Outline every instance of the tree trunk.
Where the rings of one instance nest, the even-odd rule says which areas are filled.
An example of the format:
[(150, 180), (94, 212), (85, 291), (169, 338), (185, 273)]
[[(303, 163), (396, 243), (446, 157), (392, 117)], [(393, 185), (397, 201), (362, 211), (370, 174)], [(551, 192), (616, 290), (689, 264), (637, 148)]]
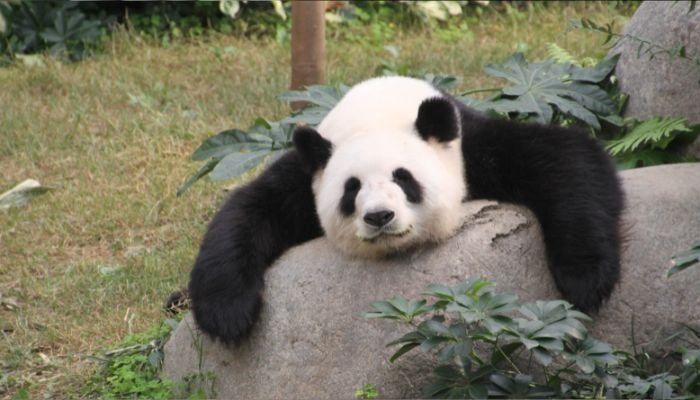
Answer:
[[(291, 39), (292, 61), (291, 90), (298, 90), (310, 85), (324, 83), (325, 76), (325, 1), (298, 1), (292, 1), (292, 30)], [(304, 106), (306, 102), (293, 102), (291, 108), (296, 109)]]

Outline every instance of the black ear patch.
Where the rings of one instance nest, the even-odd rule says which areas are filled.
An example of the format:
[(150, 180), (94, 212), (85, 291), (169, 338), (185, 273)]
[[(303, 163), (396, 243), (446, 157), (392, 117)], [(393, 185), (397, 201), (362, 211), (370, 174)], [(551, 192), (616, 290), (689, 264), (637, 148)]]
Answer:
[(296, 149), (299, 153), (306, 164), (314, 171), (324, 167), (331, 155), (332, 148), (332, 144), (324, 138), (314, 129), (307, 127), (298, 127), (293, 134), (293, 142)]
[(456, 109), (447, 98), (441, 97), (433, 97), (423, 101), (419, 107), (417, 119), (416, 118), (415, 126), (420, 136), (426, 141), (431, 138), (435, 138), (439, 142), (448, 142), (458, 138), (460, 131), (460, 120)]

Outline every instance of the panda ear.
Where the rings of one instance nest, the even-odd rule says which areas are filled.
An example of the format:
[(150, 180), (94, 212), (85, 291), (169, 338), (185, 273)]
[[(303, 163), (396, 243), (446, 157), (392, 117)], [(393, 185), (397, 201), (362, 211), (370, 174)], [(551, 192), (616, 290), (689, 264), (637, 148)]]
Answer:
[(459, 137), (460, 133), (460, 119), (456, 108), (446, 97), (433, 97), (425, 100), (420, 104), (417, 118), (415, 124), (416, 129), (420, 136), (426, 141), (431, 138), (435, 138), (439, 142), (449, 142)]
[(332, 146), (331, 142), (322, 137), (316, 130), (308, 127), (299, 127), (294, 131), (293, 138), (293, 142), (296, 149), (306, 164), (314, 171), (324, 167), (331, 155), (332, 150)]

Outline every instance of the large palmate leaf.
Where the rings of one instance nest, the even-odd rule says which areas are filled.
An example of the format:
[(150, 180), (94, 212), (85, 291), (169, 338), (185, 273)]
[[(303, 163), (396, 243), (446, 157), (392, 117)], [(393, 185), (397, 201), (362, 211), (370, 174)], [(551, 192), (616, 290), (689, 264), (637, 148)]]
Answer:
[(289, 117), (285, 118), (280, 122), (290, 124), (302, 123), (306, 125), (314, 126), (318, 125), (325, 116), (340, 100), (349, 89), (346, 85), (341, 84), (337, 86), (311, 85), (304, 90), (286, 92), (277, 97), (281, 100), (289, 102), (308, 102), (310, 105)]
[(294, 125), (280, 122), (271, 122), (259, 117), (247, 131), (236, 129), (225, 130), (205, 140), (195, 151), (192, 155), (192, 159), (198, 161), (209, 160), (196, 173), (189, 177), (183, 185), (176, 191), (179, 197), (197, 181), (207, 175), (213, 181), (219, 181), (238, 176), (255, 167), (265, 160), (273, 160), (282, 155), (283, 151), (291, 146), (291, 137)]
[(248, 137), (248, 132), (238, 129), (231, 129), (219, 133), (216, 135), (206, 139), (195, 151), (192, 155), (192, 160), (201, 161), (212, 158), (217, 159), (221, 159), (230, 153), (235, 152), (239, 152), (250, 148), (257, 144), (264, 145), (265, 142), (260, 141), (255, 138)]
[(260, 164), (265, 158), (272, 153), (268, 150), (255, 150), (257, 151), (245, 152), (247, 153), (235, 152), (230, 154), (223, 158), (213, 169), (209, 175), (209, 178), (213, 181), (219, 181), (242, 175), (244, 173)]
[(507, 80), (512, 84), (502, 89), (502, 94), (498, 99), (491, 101), (487, 108), (498, 112), (532, 114), (538, 122), (549, 124), (557, 111), (574, 117), (597, 129), (601, 127), (596, 115), (605, 116), (616, 113), (615, 105), (606, 92), (596, 84), (601, 81), (613, 70), (617, 58), (603, 60), (593, 68), (581, 68), (568, 63), (558, 64), (550, 60), (537, 63), (527, 63), (521, 53), (517, 53), (501, 65), (487, 65), (484, 70), (490, 75)]

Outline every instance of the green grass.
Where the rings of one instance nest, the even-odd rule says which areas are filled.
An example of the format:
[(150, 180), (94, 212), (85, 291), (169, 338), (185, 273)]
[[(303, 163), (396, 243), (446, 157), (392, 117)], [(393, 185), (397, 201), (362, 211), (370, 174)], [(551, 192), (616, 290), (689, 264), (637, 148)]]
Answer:
[[(0, 295), (17, 300), (18, 309), (0, 303), (0, 397), (53, 394), (59, 397), (75, 394), (95, 365), (84, 358), (114, 345), (131, 332), (140, 332), (161, 322), (161, 304), (172, 290), (184, 286), (206, 224), (222, 199), (224, 185), (198, 181), (181, 199), (173, 195), (186, 178), (200, 167), (187, 158), (203, 139), (226, 128), (247, 127), (258, 115), (277, 120), (288, 113), (287, 106), (274, 98), (288, 87), (290, 55), (289, 47), (272, 41), (251, 41), (220, 35), (177, 41), (166, 48), (120, 31), (106, 42), (104, 53), (74, 65), (44, 59), (45, 67), (12, 66), (0, 70), (0, 192), (29, 177), (57, 188), (24, 207), (0, 212)], [(605, 55), (602, 38), (579, 32), (563, 35), (568, 18), (585, 16), (601, 22), (624, 19), (617, 10), (610, 12), (604, 3), (542, 6), (501, 14), (489, 13), (468, 23), (469, 32), (440, 29), (395, 34), (384, 43), (401, 46), (400, 61), (415, 71), (451, 73), (463, 77), (462, 90), (495, 84), (481, 72), (485, 63), (502, 61), (516, 50), (527, 50), (528, 58), (544, 58), (546, 43), (555, 42), (576, 57)], [(358, 45), (356, 31), (343, 40), (328, 39), (328, 82), (351, 84), (372, 76), (381, 59), (388, 57), (381, 45)], [(234, 53), (220, 51), (234, 46)]]

